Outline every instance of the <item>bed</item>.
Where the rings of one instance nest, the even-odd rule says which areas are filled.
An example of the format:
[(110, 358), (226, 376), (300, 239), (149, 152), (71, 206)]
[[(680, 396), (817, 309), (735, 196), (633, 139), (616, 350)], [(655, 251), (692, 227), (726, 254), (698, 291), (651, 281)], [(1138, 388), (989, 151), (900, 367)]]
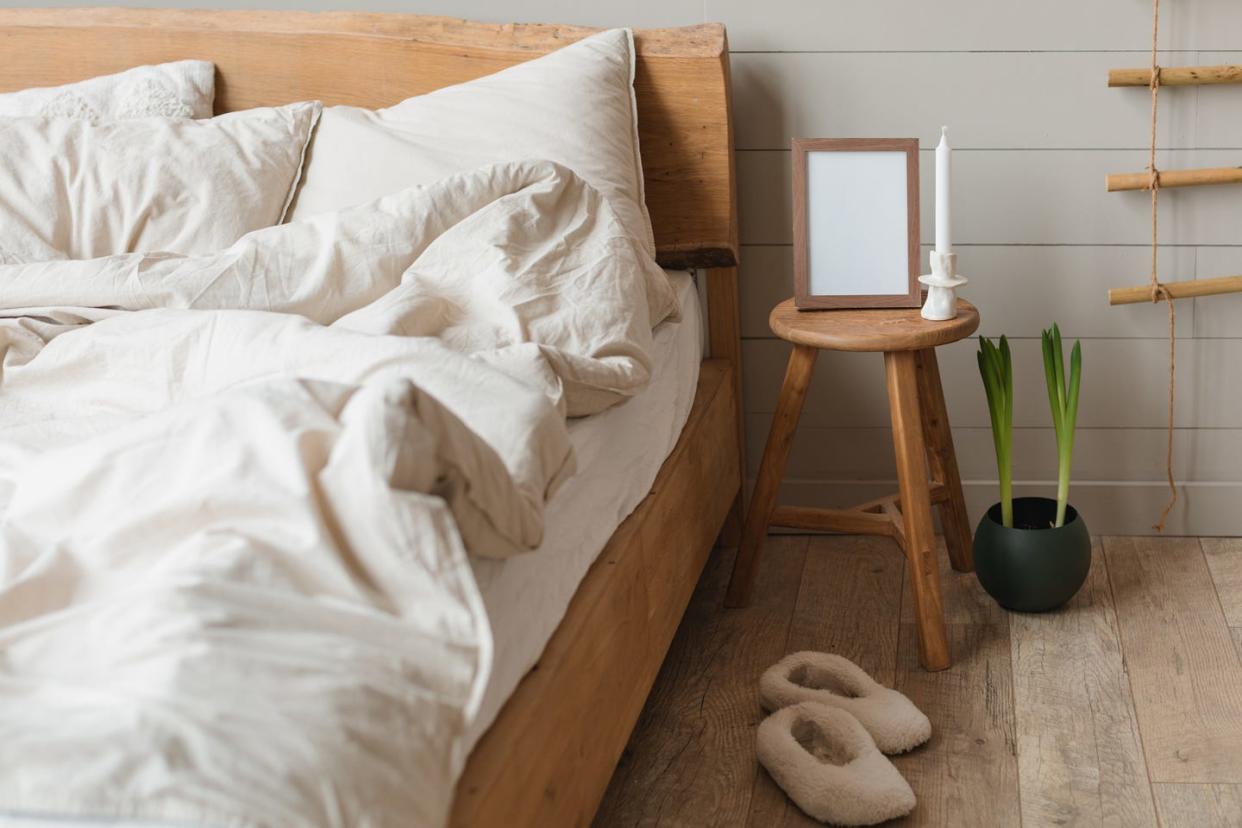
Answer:
[[(687, 320), (657, 332), (660, 367), (650, 389), (622, 406), (574, 425), (573, 440), (579, 451), (609, 453), (609, 464), (629, 457), (634, 463), (613, 480), (583, 480), (549, 508), (572, 514), (605, 503), (619, 522), (595, 557), (600, 538), (554, 523), (542, 553), (475, 568), (492, 619), (523, 616), (510, 599), (521, 590), (537, 590), (538, 618), (502, 625), (498, 659), (471, 742), (475, 744), (456, 792), (452, 825), (588, 825), (654, 680), (707, 556), (720, 538), (729, 543), (738, 528), (742, 461), (736, 261), (737, 243), (727, 50), (722, 26), (636, 31), (637, 72), (635, 82), (646, 191), (660, 265), (674, 269), (700, 269), (707, 358), (699, 362), (698, 305), (688, 277), (676, 278)], [(308, 99), (373, 107), (480, 76), (545, 53), (591, 34), (590, 28), (546, 25), (489, 25), (442, 18), (389, 14), (86, 9), (82, 10), (0, 10), (1, 91), (59, 84), (136, 65), (192, 57), (217, 63), (217, 112)]]

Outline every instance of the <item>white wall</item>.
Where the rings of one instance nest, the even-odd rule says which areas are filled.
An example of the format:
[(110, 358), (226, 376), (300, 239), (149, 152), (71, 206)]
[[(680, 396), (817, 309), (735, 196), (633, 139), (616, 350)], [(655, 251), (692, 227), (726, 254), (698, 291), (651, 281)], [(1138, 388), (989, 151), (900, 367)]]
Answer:
[[(1150, 23), (1149, 0), (618, 0), (407, 0), (368, 0), (351, 8), (448, 14), (485, 20), (659, 26), (718, 20), (727, 24), (732, 53), (743, 254), (742, 281), (747, 428), (753, 475), (788, 350), (765, 326), (768, 309), (791, 292), (789, 140), (792, 136), (917, 136), (930, 148), (941, 123), (948, 124), (957, 148), (955, 233), (961, 270), (973, 280), (964, 293), (982, 309), (984, 334), (1014, 339), (1018, 391), (1016, 475), (1037, 491), (1051, 492), (1056, 460), (1039, 359), (1038, 330), (1056, 319), (1067, 337), (1083, 339), (1085, 375), (1072, 497), (1095, 532), (1147, 532), (1165, 499), (1166, 316), (1163, 306), (1108, 307), (1107, 287), (1144, 283), (1148, 273), (1146, 193), (1104, 193), (1104, 174), (1143, 168), (1148, 126), (1146, 89), (1106, 89), (1107, 68), (1145, 65)], [(1183, 497), (1169, 524), (1173, 532), (1242, 535), (1242, 299), (1242, 294), (1178, 304), (1177, 474)], [(879, 357), (829, 354), (821, 358), (790, 468), (787, 498), (824, 504), (891, 488), (893, 472)], [(1242, 186), (1164, 192), (1161, 220), (1163, 279), (1242, 274)], [(1162, 167), (1242, 165), (1242, 86), (1164, 91), (1160, 131)], [(960, 462), (974, 514), (995, 497), (995, 469), (972, 341), (942, 350), (941, 361)], [(1242, 61), (1242, 2), (1234, 0), (1165, 3), (1161, 62), (1168, 65)], [(268, 6), (339, 9), (341, 2), (269, 0)], [(923, 205), (932, 205), (929, 156), (924, 152)], [(933, 223), (925, 208), (923, 240), (930, 241)]]
[[(961, 270), (973, 280), (963, 293), (982, 308), (984, 335), (1009, 334), (1017, 360), (1016, 475), (1033, 492), (1051, 492), (1056, 459), (1039, 353), (1039, 330), (1056, 319), (1066, 336), (1083, 339), (1085, 384), (1079, 419), (1072, 497), (1096, 532), (1148, 533), (1168, 495), (1164, 477), (1168, 320), (1163, 306), (1108, 307), (1106, 288), (1145, 282), (1149, 270), (1147, 193), (1105, 193), (1105, 173), (1143, 169), (1149, 125), (1148, 90), (1106, 88), (1107, 68), (1146, 65), (1151, 22), (1149, 0), (1095, 0), (812, 3), (707, 0), (708, 14), (729, 24), (733, 56), (742, 219), (747, 431), (752, 464), (757, 464), (787, 348), (766, 331), (767, 309), (790, 291), (789, 138), (793, 136), (918, 136), (929, 149), (941, 122), (950, 125), (957, 153), (955, 232)], [(1183, 496), (1168, 524), (1174, 533), (1242, 533), (1242, 327), (1242, 296), (1203, 298), (1178, 304), (1178, 393), (1175, 473)], [(845, 501), (891, 488), (891, 454), (879, 358), (829, 354), (821, 359), (791, 463), (786, 497), (806, 503)], [(1162, 279), (1242, 274), (1242, 187), (1163, 192), (1161, 213)], [(1159, 135), (1162, 168), (1242, 164), (1242, 87), (1164, 90)], [(941, 350), (942, 370), (968, 499), (975, 515), (995, 498), (995, 469), (987, 416), (971, 341)], [(1241, 61), (1242, 47), (1242, 2), (1165, 3), (1160, 61), (1167, 65)], [(930, 155), (923, 151), (923, 242), (932, 240)]]

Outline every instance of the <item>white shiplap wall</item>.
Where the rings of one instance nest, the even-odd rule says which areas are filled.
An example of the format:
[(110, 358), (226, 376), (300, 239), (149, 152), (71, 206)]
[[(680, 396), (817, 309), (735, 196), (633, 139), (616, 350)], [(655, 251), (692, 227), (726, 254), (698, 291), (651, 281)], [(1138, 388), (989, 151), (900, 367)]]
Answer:
[[(766, 330), (767, 310), (791, 291), (789, 138), (796, 136), (917, 136), (930, 148), (941, 123), (949, 124), (956, 148), (955, 233), (962, 270), (974, 280), (964, 293), (983, 310), (983, 333), (1014, 338), (1018, 392), (1016, 472), (1032, 492), (1051, 492), (1056, 457), (1039, 360), (1038, 330), (1057, 319), (1067, 337), (1082, 338), (1086, 371), (1072, 496), (1096, 532), (1146, 533), (1164, 501), (1165, 313), (1161, 306), (1107, 307), (1105, 290), (1146, 280), (1147, 199), (1144, 193), (1106, 194), (1104, 174), (1143, 168), (1147, 135), (1147, 91), (1106, 89), (1106, 69), (1147, 63), (1149, 0), (621, 0), (367, 0), (350, 8), (447, 14), (491, 21), (548, 21), (597, 25), (663, 26), (717, 20), (728, 25), (732, 54), (743, 255), (742, 280), (747, 432), (754, 473), (788, 349)], [(1169, 522), (1172, 532), (1242, 535), (1242, 295), (1179, 303), (1177, 474), (1183, 499)], [(792, 458), (786, 497), (811, 504), (846, 500), (893, 486), (887, 411), (878, 356), (825, 355), (821, 360)], [(1183, 279), (1242, 273), (1242, 186), (1165, 192), (1161, 220), (1163, 277)], [(1242, 165), (1242, 87), (1165, 90), (1160, 133), (1163, 167)], [(994, 462), (971, 342), (943, 350), (942, 367), (968, 497), (975, 515), (994, 497)], [(1196, 0), (1165, 3), (1161, 60), (1164, 64), (1242, 62), (1242, 1)], [(269, 7), (339, 9), (340, 1), (268, 0)], [(931, 206), (930, 162), (923, 164), (923, 206)], [(925, 208), (922, 239), (929, 241), (934, 227)], [(215, 1), (216, 6), (249, 7), (253, 3)]]
[[(1108, 307), (1107, 287), (1143, 283), (1148, 269), (1148, 195), (1104, 192), (1105, 173), (1143, 169), (1149, 117), (1146, 89), (1107, 89), (1107, 68), (1145, 65), (1150, 22), (1148, 0), (1009, 2), (748, 3), (707, 0), (708, 12), (729, 24), (733, 56), (742, 219), (747, 431), (752, 464), (757, 464), (787, 348), (766, 330), (766, 309), (789, 292), (791, 270), (788, 139), (793, 136), (915, 135), (931, 148), (940, 123), (949, 123), (956, 148), (955, 235), (961, 269), (974, 280), (964, 293), (983, 310), (982, 334), (1014, 339), (1018, 401), (1015, 464), (1022, 491), (1049, 493), (1056, 473), (1056, 458), (1039, 357), (1038, 330), (1056, 319), (1067, 336), (1083, 339), (1085, 374), (1072, 495), (1095, 532), (1148, 532), (1168, 494), (1164, 480), (1167, 326), (1164, 306)], [(1174, 533), (1242, 533), (1242, 338), (1242, 296), (1203, 299), (1178, 305), (1178, 389), (1175, 473), (1183, 496), (1168, 525)], [(805, 503), (843, 502), (891, 488), (891, 453), (879, 359), (835, 354), (822, 357), (790, 465), (786, 498)], [(1177, 280), (1242, 272), (1242, 187), (1162, 193), (1162, 277)], [(1163, 168), (1242, 164), (1242, 87), (1164, 91), (1159, 134)], [(942, 350), (942, 368), (968, 500), (975, 516), (995, 498), (995, 466), (972, 341)], [(1242, 33), (1242, 2), (1165, 3), (1160, 61), (1167, 65), (1241, 61)], [(930, 164), (923, 164), (923, 242), (932, 239)]]

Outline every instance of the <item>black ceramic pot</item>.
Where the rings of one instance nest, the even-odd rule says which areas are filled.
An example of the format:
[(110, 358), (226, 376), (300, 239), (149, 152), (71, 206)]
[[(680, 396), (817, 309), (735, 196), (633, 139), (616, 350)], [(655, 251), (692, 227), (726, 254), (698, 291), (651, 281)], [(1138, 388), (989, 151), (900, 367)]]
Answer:
[(1005, 528), (1002, 523), (1000, 503), (992, 506), (980, 521), (974, 537), (973, 550), (977, 576), (984, 589), (1004, 608), (1021, 612), (1045, 612), (1061, 606), (1076, 594), (1088, 576), (1091, 560), (1091, 540), (1086, 525), (1072, 506), (1067, 506), (1065, 524), (1053, 529), (1056, 512), (1056, 500), (1039, 497), (1021, 497), (1013, 500), (1014, 528)]

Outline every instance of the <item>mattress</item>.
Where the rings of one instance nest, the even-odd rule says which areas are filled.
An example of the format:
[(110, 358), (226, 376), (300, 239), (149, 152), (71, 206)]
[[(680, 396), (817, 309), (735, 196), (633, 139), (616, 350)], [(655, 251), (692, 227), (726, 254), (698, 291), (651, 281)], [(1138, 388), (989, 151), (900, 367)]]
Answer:
[(494, 649), (492, 672), (478, 714), (466, 737), (471, 749), (491, 724), (524, 675), (533, 667), (564, 616), (578, 586), (618, 526), (648, 494), (659, 470), (678, 440), (693, 403), (703, 351), (703, 328), (698, 291), (689, 273), (669, 271), (681, 305), (681, 320), (662, 323), (655, 331), (654, 373), (648, 386), (635, 397), (604, 412), (570, 423), (570, 433), (577, 455), (578, 472), (559, 489), (547, 506), (544, 541), (536, 551), (504, 560), (471, 559), (492, 629)]

